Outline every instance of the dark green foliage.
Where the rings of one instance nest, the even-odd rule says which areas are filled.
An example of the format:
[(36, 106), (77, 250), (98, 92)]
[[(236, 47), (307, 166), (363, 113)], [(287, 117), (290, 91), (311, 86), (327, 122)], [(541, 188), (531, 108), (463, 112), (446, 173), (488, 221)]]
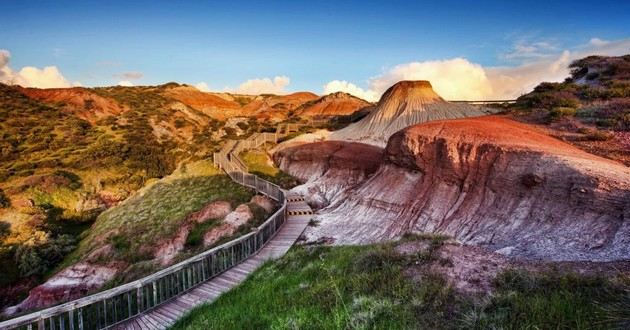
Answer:
[(204, 234), (214, 227), (218, 225), (219, 223), (213, 220), (211, 220), (201, 223), (196, 223), (189, 233), (186, 239), (185, 245), (190, 248), (191, 247), (198, 247), (202, 245), (203, 241)]
[[(20, 277), (20, 272), (17, 264), (15, 260), (15, 254), (16, 246), (4, 246), (0, 245), (0, 269), (3, 271), (0, 271), (0, 287), (6, 286), (16, 282)], [(8, 297), (0, 297), (0, 306), (5, 306), (5, 299), (10, 301), (11, 299)]]
[(10, 234), (11, 230), (11, 224), (7, 222), (3, 221), (0, 221), (0, 243)]
[(2, 189), (0, 189), (0, 208), (7, 208), (11, 206), (11, 204), (10, 200), (6, 195)]
[(42, 242), (35, 242), (32, 244), (24, 244), (19, 246), (15, 253), (15, 259), (22, 276), (42, 276), (57, 265), (67, 255), (76, 248), (76, 240), (68, 235), (61, 235), (54, 238), (49, 238)]

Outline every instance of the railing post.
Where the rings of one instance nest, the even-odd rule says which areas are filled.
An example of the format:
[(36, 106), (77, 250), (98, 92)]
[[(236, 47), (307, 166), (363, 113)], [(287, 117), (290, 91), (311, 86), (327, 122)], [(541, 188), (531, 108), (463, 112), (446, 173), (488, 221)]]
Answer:
[(137, 293), (137, 297), (138, 314), (139, 314), (144, 310), (143, 305), (143, 287), (142, 285), (136, 289)]
[(83, 308), (79, 308), (78, 311), (78, 326), (79, 330), (83, 330), (84, 329), (83, 324), (83, 316), (82, 314)]
[(157, 288), (157, 284), (155, 280), (154, 280), (152, 284), (153, 286), (153, 292), (154, 306), (157, 305), (158, 299)]
[(70, 330), (74, 330), (74, 309), (73, 309), (69, 311), (69, 328)]

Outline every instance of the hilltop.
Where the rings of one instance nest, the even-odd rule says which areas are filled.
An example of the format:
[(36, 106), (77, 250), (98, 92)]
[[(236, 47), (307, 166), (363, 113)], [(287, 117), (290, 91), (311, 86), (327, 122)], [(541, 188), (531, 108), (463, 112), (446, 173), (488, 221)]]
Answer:
[(485, 109), (465, 104), (455, 104), (446, 101), (435, 92), (429, 81), (401, 81), (390, 87), (383, 95), (372, 111), (362, 120), (332, 134), (329, 138), (333, 140), (340, 140), (359, 141), (380, 146), (384, 146), (388, 138), (397, 131), (411, 125), (434, 120), (480, 116), (490, 113), (490, 109)]
[(615, 57), (591, 56), (575, 61), (570, 65), (571, 74), (564, 82), (556, 83), (544, 82), (535, 87), (533, 91), (518, 98), (516, 104), (509, 108), (515, 119), (537, 125), (552, 135), (591, 153), (620, 161), (630, 166), (630, 55)]

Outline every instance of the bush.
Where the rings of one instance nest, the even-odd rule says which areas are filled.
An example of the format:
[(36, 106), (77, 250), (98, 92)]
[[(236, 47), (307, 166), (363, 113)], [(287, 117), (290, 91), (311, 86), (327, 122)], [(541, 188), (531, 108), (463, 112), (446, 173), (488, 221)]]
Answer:
[(555, 120), (566, 117), (570, 117), (575, 116), (576, 112), (576, 108), (564, 107), (554, 107), (548, 114), (548, 118), (551, 120)]
[(0, 242), (2, 242), (10, 233), (11, 224), (7, 222), (3, 221), (0, 221)]
[(11, 206), (10, 200), (6, 195), (2, 189), (0, 189), (0, 208), (7, 208)]
[(82, 181), (80, 177), (74, 173), (68, 171), (62, 170), (58, 170), (56, 171), (55, 171), (54, 175), (63, 177), (69, 180), (71, 182), (68, 186), (69, 189), (76, 190), (82, 187)]
[(202, 245), (204, 236), (206, 232), (208, 232), (211, 228), (215, 227), (218, 223), (217, 221), (210, 220), (202, 223), (197, 223), (191, 230), (188, 235), (186, 239), (185, 245), (190, 248), (197, 247)]
[(64, 257), (76, 248), (76, 240), (68, 235), (61, 235), (52, 239), (45, 237), (29, 241), (19, 246), (16, 251), (15, 256), (15, 260), (22, 276), (42, 276), (62, 261)]

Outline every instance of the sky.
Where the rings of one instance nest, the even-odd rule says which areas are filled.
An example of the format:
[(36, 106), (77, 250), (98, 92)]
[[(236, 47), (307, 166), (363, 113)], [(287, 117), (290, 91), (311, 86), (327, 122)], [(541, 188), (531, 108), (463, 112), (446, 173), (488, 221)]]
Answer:
[(617, 55), (630, 53), (630, 1), (430, 1), (248, 1), (23, 1), (3, 0), (0, 9), (0, 82), (43, 88), (78, 86), (133, 85), (154, 85), (172, 81), (194, 85), (205, 91), (224, 91), (244, 93), (287, 93), (306, 90), (321, 94), (342, 90), (372, 101), (377, 100), (386, 88), (401, 79), (429, 79), (437, 92), (448, 99), (510, 99), (527, 92), (540, 81), (561, 81), (568, 75), (567, 65), (574, 59), (592, 54)]

